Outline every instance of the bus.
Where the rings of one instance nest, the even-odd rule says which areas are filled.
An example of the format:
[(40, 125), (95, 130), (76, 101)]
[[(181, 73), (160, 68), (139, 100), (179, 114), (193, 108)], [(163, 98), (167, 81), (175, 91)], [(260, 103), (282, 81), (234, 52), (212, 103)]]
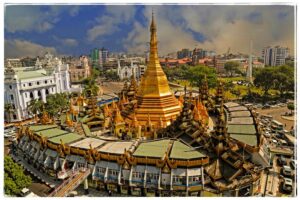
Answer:
[(281, 123), (275, 120), (272, 120), (271, 126), (272, 130), (276, 131), (280, 131), (284, 130), (284, 125)]

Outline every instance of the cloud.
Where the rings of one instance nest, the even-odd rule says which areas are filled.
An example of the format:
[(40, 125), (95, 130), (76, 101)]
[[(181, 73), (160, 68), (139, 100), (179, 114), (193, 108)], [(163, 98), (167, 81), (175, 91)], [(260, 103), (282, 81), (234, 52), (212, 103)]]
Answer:
[(66, 12), (72, 17), (78, 14), (79, 6), (63, 6), (55, 5), (51, 6), (29, 5), (7, 5), (5, 8), (5, 30), (12, 33), (23, 31), (28, 32), (32, 31), (36, 31), (40, 33), (47, 31), (53, 28), (58, 21), (60, 21), (61, 15)]
[(87, 30), (87, 37), (90, 42), (94, 41), (98, 38), (102, 36), (105, 36), (121, 30), (119, 26), (122, 24), (130, 23), (128, 22), (132, 21), (136, 11), (134, 6), (122, 5), (113, 5), (115, 6), (109, 5), (111, 6), (106, 6), (105, 12), (95, 20), (95, 23), (93, 27)]
[(15, 39), (13, 40), (5, 40), (5, 45), (4, 49), (5, 55), (6, 58), (23, 57), (27, 56), (31, 57), (42, 56), (47, 52), (49, 52), (53, 54), (56, 54), (56, 49), (53, 47), (49, 47), (43, 46), (39, 44), (33, 43), (29, 41)]
[(74, 47), (79, 45), (78, 44), (77, 40), (76, 40), (72, 38), (60, 38), (56, 36), (53, 36), (54, 41), (55, 40), (64, 46), (70, 47)]
[[(250, 41), (253, 40), (253, 52), (259, 56), (263, 47), (271, 45), (280, 45), (289, 47), (293, 54), (294, 46), (294, 8), (291, 6), (244, 6), (188, 5), (173, 6), (167, 5), (160, 6), (146, 6), (142, 13), (147, 20), (145, 26), (136, 20), (132, 29), (123, 41), (123, 45), (125, 49), (131, 52), (140, 52), (142, 48), (145, 52), (147, 48), (145, 43), (149, 41), (149, 29), (151, 14), (151, 9), (154, 8), (158, 31), (159, 51), (161, 55), (177, 51), (183, 48), (188, 48), (193, 49), (196, 45), (201, 48), (215, 51), (220, 54), (225, 53), (230, 46), (231, 52), (237, 52), (248, 53)], [(203, 41), (194, 35), (200, 35), (205, 40)]]

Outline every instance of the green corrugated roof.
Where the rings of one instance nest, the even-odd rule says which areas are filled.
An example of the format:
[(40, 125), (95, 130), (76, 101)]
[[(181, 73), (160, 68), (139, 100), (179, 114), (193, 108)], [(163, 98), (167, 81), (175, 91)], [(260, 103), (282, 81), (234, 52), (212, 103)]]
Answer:
[(244, 125), (230, 125), (226, 126), (228, 127), (228, 133), (244, 134), (256, 134), (256, 130), (254, 125), (246, 125), (242, 124)]
[(251, 146), (256, 146), (257, 144), (257, 139), (256, 135), (245, 135), (235, 134), (231, 134), (230, 137), (231, 137), (242, 142)]
[(36, 132), (39, 131), (47, 129), (57, 128), (57, 125), (31, 125), (33, 126), (29, 126), (29, 129)]
[(59, 136), (50, 138), (49, 141), (53, 143), (59, 144), (60, 142), (61, 139), (64, 142), (62, 143), (68, 144), (72, 142), (76, 141), (82, 138), (85, 138), (82, 136), (77, 134), (71, 133), (67, 133), (69, 134), (64, 134)]
[(40, 131), (37, 132), (38, 135), (43, 135), (41, 136), (46, 137), (50, 138), (58, 136), (63, 134), (67, 134), (69, 132), (60, 129), (58, 128), (51, 128), (53, 129), (49, 129)]
[(162, 158), (167, 150), (170, 140), (158, 140), (160, 141), (145, 142), (140, 144), (136, 150), (133, 155), (136, 156), (151, 157)]
[(44, 69), (41, 69), (37, 70), (32, 70), (34, 71), (28, 70), (29, 71), (25, 70), (20, 70), (16, 71), (16, 73), (18, 77), (18, 79), (24, 80), (25, 79), (29, 79), (41, 77), (45, 77), (47, 73)]
[(181, 159), (193, 159), (203, 157), (207, 157), (201, 153), (200, 152), (195, 150), (191, 147), (190, 147), (179, 141), (175, 141), (172, 147), (172, 149), (170, 154), (170, 158)]
[(82, 124), (83, 129), (85, 133), (87, 136), (91, 136), (91, 133), (89, 128), (86, 124)]

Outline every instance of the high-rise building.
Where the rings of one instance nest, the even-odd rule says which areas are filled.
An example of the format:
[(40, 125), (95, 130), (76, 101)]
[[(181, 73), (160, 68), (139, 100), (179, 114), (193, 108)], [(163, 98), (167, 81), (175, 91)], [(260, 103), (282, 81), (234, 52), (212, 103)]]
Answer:
[(90, 59), (91, 57), (91, 63), (93, 68), (98, 68), (99, 58), (99, 49), (95, 48), (91, 51)]
[(288, 56), (288, 53), (289, 49), (285, 47), (276, 46), (274, 47), (267, 47), (262, 50), (262, 59), (264, 60), (264, 64), (266, 65), (273, 66), (278, 66), (283, 65), (285, 64), (285, 60)]
[(104, 48), (100, 48), (102, 49), (99, 49), (98, 54), (99, 52), (99, 68), (102, 69), (103, 69), (103, 63), (104, 65), (107, 61), (108, 57), (108, 50)]
[(191, 51), (188, 49), (182, 49), (182, 50), (177, 52), (177, 59), (188, 58), (190, 58), (192, 55), (192, 51)]

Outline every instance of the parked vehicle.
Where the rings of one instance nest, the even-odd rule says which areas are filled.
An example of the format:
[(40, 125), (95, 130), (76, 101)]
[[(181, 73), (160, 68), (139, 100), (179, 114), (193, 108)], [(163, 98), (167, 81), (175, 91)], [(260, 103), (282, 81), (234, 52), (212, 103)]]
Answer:
[(263, 109), (269, 109), (270, 107), (270, 105), (269, 104), (265, 104), (262, 108)]
[(282, 169), (282, 174), (286, 177), (291, 177), (292, 175), (292, 170), (290, 166), (286, 165), (284, 165)]
[(277, 161), (280, 166), (282, 166), (287, 164), (286, 158), (282, 156), (280, 156)]
[(292, 179), (288, 178), (284, 178), (283, 186), (283, 190), (290, 193), (291, 191), (292, 193), (293, 188), (293, 184), (291, 183), (293, 183)]
[(291, 160), (290, 163), (291, 168), (294, 170), (295, 168), (295, 161), (293, 160)]

